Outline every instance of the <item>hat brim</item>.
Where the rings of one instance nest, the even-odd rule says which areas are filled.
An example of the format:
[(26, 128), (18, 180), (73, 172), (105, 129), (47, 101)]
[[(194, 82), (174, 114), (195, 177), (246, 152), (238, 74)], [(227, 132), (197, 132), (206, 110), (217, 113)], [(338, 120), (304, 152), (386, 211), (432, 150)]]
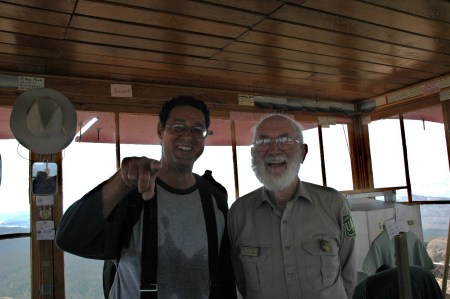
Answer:
[[(15, 101), (10, 118), (10, 128), (19, 143), (33, 152), (39, 154), (53, 154), (59, 152), (68, 146), (73, 140), (76, 133), (77, 121), (77, 117), (75, 109), (69, 99), (61, 93), (55, 90), (48, 88), (37, 88), (24, 91)], [(51, 97), (60, 107), (62, 114), (63, 129), (57, 135), (45, 138), (36, 136), (30, 132), (27, 123), (27, 118), (28, 112), (32, 104), (39, 98), (44, 96)]]

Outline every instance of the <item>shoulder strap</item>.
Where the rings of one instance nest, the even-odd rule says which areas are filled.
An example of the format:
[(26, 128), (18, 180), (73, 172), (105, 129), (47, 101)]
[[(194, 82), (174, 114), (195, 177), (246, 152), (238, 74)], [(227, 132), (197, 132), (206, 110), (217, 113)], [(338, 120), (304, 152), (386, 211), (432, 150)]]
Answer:
[(144, 204), (143, 226), (142, 247), (141, 270), (141, 284), (140, 289), (141, 299), (156, 299), (158, 290), (157, 279), (157, 249), (158, 245), (157, 220), (157, 204), (156, 187), (155, 190), (155, 197)]
[(219, 273), (219, 252), (218, 243), (217, 226), (213, 201), (211, 194), (211, 189), (208, 182), (203, 179), (202, 177), (198, 177), (198, 181), (205, 222), (207, 232), (208, 248), (208, 261), (209, 267), (210, 289), (210, 298), (217, 298), (217, 292), (219, 289), (220, 284)]

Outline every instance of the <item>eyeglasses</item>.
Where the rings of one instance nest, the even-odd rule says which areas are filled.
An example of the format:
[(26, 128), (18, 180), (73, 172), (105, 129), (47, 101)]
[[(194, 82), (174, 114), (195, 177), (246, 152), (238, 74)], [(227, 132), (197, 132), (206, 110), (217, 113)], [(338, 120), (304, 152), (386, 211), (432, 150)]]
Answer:
[(198, 139), (202, 139), (206, 137), (208, 133), (207, 129), (201, 126), (194, 126), (190, 127), (184, 124), (180, 123), (173, 123), (175, 124), (166, 125), (166, 127), (170, 129), (171, 133), (178, 136), (181, 136), (185, 134), (189, 131), (192, 133), (193, 137)]
[(289, 148), (291, 146), (296, 143), (300, 143), (300, 141), (291, 137), (284, 136), (282, 137), (274, 138), (274, 139), (266, 137), (257, 139), (254, 141), (254, 145), (258, 151), (265, 151), (269, 149), (273, 142), (274, 143), (275, 143), (277, 147), (281, 150), (285, 150)]

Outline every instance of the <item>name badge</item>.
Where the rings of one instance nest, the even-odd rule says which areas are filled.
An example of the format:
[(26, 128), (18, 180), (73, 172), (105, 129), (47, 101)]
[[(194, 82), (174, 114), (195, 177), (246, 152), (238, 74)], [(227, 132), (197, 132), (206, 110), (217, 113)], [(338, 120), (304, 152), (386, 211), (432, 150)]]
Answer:
[(255, 257), (259, 256), (259, 247), (251, 247), (243, 246), (245, 247), (241, 247), (240, 252), (242, 256), (250, 256)]

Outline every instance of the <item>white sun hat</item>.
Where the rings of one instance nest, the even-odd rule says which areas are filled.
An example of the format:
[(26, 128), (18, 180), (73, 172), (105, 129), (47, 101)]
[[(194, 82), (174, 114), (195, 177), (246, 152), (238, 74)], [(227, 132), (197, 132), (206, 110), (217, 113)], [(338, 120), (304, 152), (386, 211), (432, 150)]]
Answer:
[(33, 152), (39, 154), (53, 154), (59, 152), (71, 143), (76, 133), (77, 121), (77, 117), (76, 112), (70, 100), (61, 93), (53, 89), (47, 88), (38, 88), (25, 91), (16, 99), (10, 118), (10, 128), (19, 143)]

